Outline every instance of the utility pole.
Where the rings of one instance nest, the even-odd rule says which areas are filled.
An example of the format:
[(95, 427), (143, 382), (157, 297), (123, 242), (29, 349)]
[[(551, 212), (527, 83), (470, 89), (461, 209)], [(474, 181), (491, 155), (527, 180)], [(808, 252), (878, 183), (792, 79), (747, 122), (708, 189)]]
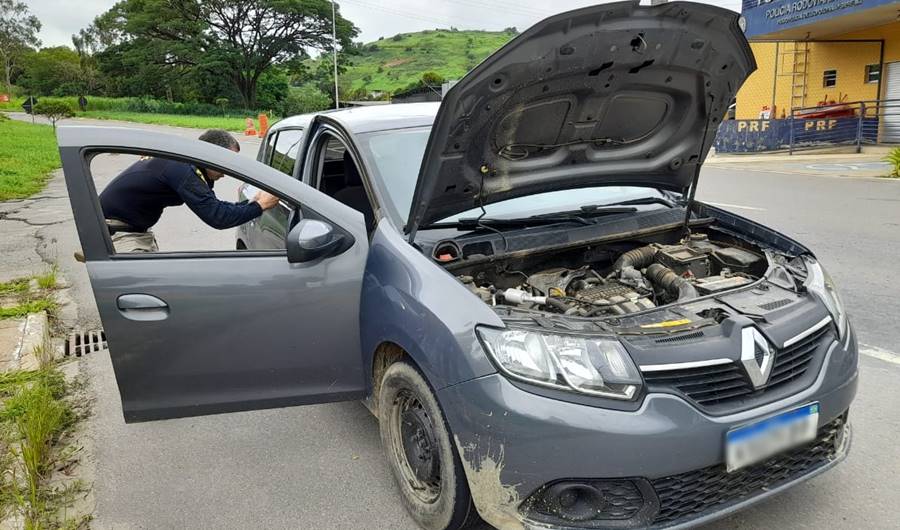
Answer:
[(339, 101), (338, 67), (337, 49), (336, 26), (336, 13), (335, 0), (332, 0), (332, 18), (333, 40), (334, 85), (335, 107), (336, 109), (340, 108)]

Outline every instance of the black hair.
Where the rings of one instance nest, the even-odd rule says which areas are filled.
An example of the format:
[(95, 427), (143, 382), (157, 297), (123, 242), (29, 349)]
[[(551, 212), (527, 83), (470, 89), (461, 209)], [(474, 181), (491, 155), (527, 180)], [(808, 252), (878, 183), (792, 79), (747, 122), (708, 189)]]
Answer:
[(240, 146), (238, 142), (231, 134), (224, 130), (220, 129), (210, 129), (203, 133), (199, 138), (199, 140), (225, 148), (240, 151)]

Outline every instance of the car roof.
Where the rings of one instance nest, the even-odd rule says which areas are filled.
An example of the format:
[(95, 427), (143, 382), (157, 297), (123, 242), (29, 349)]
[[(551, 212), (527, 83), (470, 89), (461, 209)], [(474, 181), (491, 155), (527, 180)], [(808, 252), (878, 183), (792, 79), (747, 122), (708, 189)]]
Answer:
[(326, 115), (354, 134), (402, 128), (419, 127), (432, 125), (440, 103), (436, 102), (423, 102), (354, 107), (293, 116), (281, 120), (272, 126), (272, 130), (290, 127), (298, 127), (305, 128), (316, 115)]

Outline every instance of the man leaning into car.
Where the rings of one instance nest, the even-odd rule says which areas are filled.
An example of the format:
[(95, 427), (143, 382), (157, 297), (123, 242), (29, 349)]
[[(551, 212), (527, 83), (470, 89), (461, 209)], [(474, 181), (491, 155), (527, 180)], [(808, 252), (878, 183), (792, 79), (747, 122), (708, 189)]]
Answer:
[[(214, 182), (224, 176), (220, 171), (198, 167), (189, 163), (161, 158), (145, 157), (130, 166), (109, 183), (99, 197), (104, 216), (117, 253), (158, 251), (158, 246), (151, 227), (157, 223), (166, 207), (185, 204), (206, 224), (217, 229), (226, 229), (241, 225), (260, 216), (262, 212), (275, 206), (279, 198), (264, 191), (259, 191), (252, 200), (235, 203), (219, 200), (213, 191)], [(213, 129), (201, 134), (201, 140), (239, 153), (240, 147), (236, 139), (224, 130)]]

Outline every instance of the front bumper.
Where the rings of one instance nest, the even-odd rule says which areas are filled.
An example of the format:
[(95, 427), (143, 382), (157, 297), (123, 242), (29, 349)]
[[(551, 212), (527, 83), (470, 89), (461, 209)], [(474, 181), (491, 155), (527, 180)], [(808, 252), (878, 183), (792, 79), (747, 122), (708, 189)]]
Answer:
[[(818, 401), (820, 429), (846, 413), (857, 390), (857, 344), (851, 328), (847, 342), (832, 342), (816, 381), (806, 389), (779, 401), (725, 416), (708, 416), (680, 397), (669, 394), (648, 394), (636, 412), (619, 411), (550, 399), (522, 390), (497, 373), (440, 390), (439, 398), (455, 437), (475, 503), (484, 519), (498, 527), (567, 528), (571, 527), (526, 519), (518, 508), (537, 489), (556, 481), (576, 479), (635, 479), (649, 482), (723, 465), (725, 433), (732, 428), (810, 402)], [(828, 469), (845, 456), (847, 443), (826, 464), (760, 491), (751, 490), (741, 498), (673, 519), (660, 516), (659, 506), (652, 508), (657, 514), (644, 521), (661, 528), (691, 525), (721, 517)], [(627, 522), (620, 521), (610, 526), (628, 527)], [(597, 528), (586, 524), (581, 528)]]

